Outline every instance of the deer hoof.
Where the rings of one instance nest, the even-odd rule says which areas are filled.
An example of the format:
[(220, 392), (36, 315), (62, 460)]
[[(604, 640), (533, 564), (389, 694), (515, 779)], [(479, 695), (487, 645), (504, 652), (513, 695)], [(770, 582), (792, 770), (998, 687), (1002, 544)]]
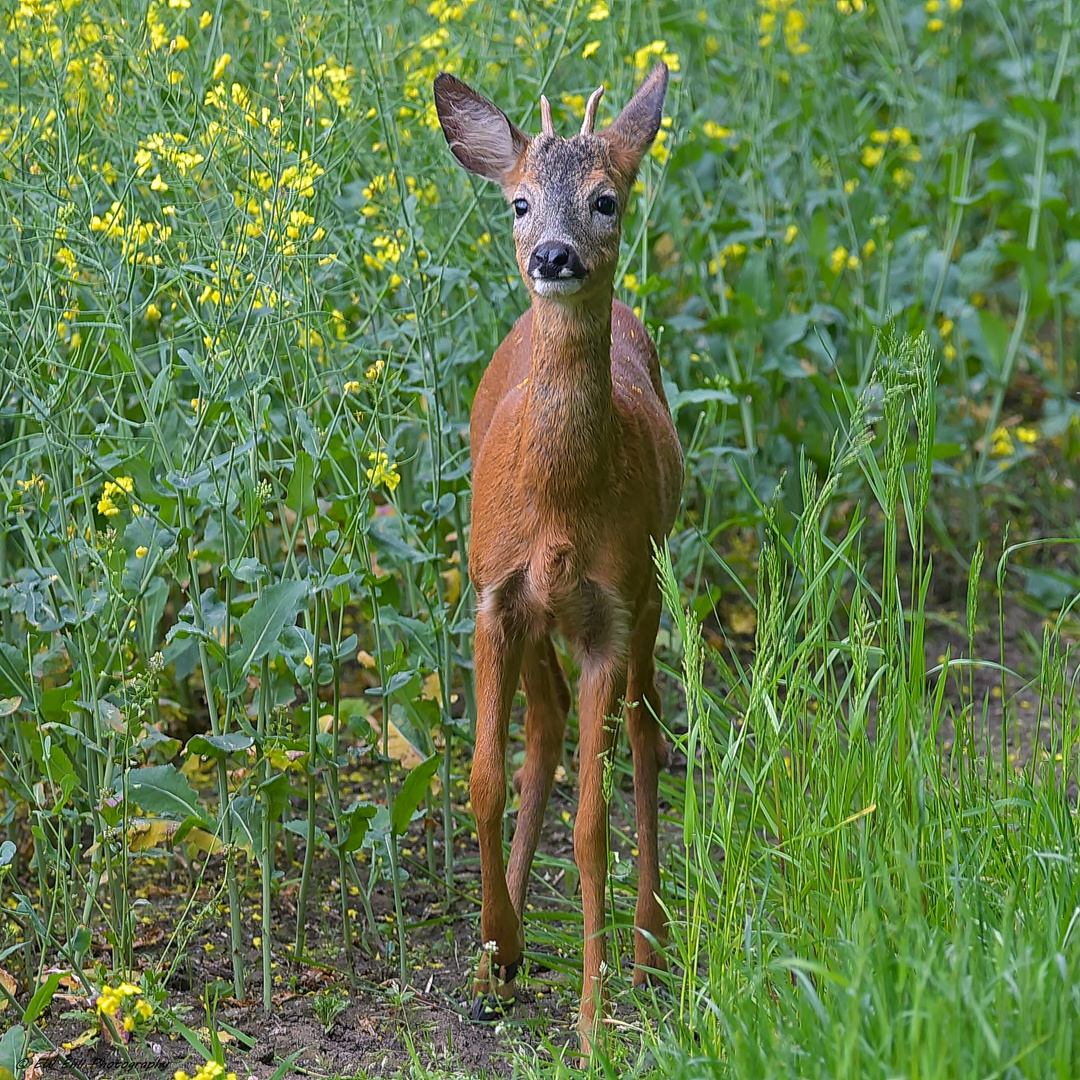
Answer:
[(503, 1018), (516, 1003), (516, 998), (512, 996), (506, 999), (502, 998), (495, 994), (485, 994), (474, 999), (471, 1011), (471, 1019), (476, 1022), (491, 1023)]

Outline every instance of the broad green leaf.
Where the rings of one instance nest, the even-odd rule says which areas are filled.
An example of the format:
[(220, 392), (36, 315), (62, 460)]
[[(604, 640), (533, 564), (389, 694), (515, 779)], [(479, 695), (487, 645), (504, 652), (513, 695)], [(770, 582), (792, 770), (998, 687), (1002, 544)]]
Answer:
[(287, 507), (302, 517), (308, 517), (317, 511), (317, 503), (315, 497), (315, 467), (313, 459), (310, 454), (302, 451), (297, 453), (293, 473), (288, 485), (285, 503)]
[(21, 650), (6, 642), (0, 642), (0, 689), (11, 695), (16, 695), (25, 699), (30, 696), (30, 687), (25, 677), (26, 665), (26, 659)]
[(308, 589), (305, 581), (289, 580), (267, 586), (253, 606), (238, 622), (242, 643), (230, 651), (233, 671), (234, 692), (240, 688), (249, 670), (271, 652), (285, 626), (295, 622)]
[(64, 973), (52, 972), (39, 987), (33, 996), (23, 1015), (23, 1023), (28, 1026), (34, 1023), (50, 1004)]
[(362, 846), (372, 819), (378, 809), (374, 804), (364, 803), (359, 803), (342, 814), (341, 819), (342, 829), (338, 846), (342, 852), (347, 853), (359, 850)]
[(9, 1028), (0, 1039), (0, 1080), (14, 1080), (16, 1075), (21, 1075), (20, 1065), (25, 1052), (26, 1042), (26, 1030), (22, 1025), (16, 1024)]
[(187, 744), (186, 750), (188, 754), (198, 754), (217, 758), (221, 758), (231, 753), (237, 753), (245, 751), (254, 744), (254, 740), (249, 736), (240, 732), (233, 732), (220, 735), (197, 735), (192, 737)]
[(394, 801), (392, 813), (392, 827), (395, 835), (403, 834), (411, 821), (412, 817), (428, 789), (432, 778), (437, 770), (440, 758), (438, 754), (433, 755), (412, 769), (406, 777), (401, 789)]
[(209, 825), (198, 803), (198, 795), (191, 787), (186, 777), (171, 765), (161, 765), (132, 770), (128, 775), (128, 790), (130, 798), (145, 811), (160, 815), (183, 819), (192, 816)]
[(9, 865), (13, 862), (17, 849), (15, 844), (11, 840), (6, 840), (0, 846), (0, 867), (5, 867)]

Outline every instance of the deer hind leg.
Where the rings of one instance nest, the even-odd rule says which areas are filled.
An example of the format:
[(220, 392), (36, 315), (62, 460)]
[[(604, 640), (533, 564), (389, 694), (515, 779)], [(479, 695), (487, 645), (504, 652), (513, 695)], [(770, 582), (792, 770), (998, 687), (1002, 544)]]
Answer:
[[(506, 797), (506, 749), (509, 714), (518, 679), (522, 654), (521, 638), (508, 631), (507, 620), (500, 608), (502, 597), (497, 594), (482, 600), (477, 615), (474, 652), (477, 695), (477, 720), (476, 743), (470, 779), (470, 796), (475, 817), (480, 854), (482, 891), (481, 934), (485, 948), (474, 983), (474, 1019), (491, 1019), (500, 1011), (500, 1001), (510, 1004), (513, 996), (513, 978), (523, 945), (522, 926), (508, 891), (503, 862), (502, 826)], [(488, 943), (494, 943), (494, 951), (487, 951)]]
[(659, 949), (664, 943), (666, 935), (665, 916), (659, 900), (661, 890), (659, 872), (658, 845), (658, 767), (667, 757), (667, 744), (658, 723), (661, 702), (656, 688), (653, 655), (661, 605), (657, 596), (640, 616), (631, 638), (631, 652), (628, 678), (626, 719), (633, 758), (635, 804), (638, 839), (639, 884), (635, 916), (635, 986), (655, 977), (654, 972), (666, 970), (666, 963)]
[(570, 703), (569, 690), (550, 637), (546, 635), (526, 645), (522, 663), (522, 678), (527, 704), (525, 723), (526, 752), (525, 761), (514, 777), (514, 785), (521, 798), (507, 875), (508, 888), (515, 909), (522, 922), (529, 876), (556, 770), (562, 755), (565, 723)]
[(626, 686), (626, 667), (624, 658), (601, 654), (584, 658), (579, 699), (580, 735), (580, 796), (574, 834), (575, 857), (580, 877), (584, 925), (583, 983), (579, 1028), (582, 1055), (588, 1055), (601, 1030), (600, 1025), (605, 1009), (603, 972), (606, 922), (605, 888), (607, 872), (609, 779), (605, 775), (614, 744), (615, 724), (612, 718), (617, 715)]

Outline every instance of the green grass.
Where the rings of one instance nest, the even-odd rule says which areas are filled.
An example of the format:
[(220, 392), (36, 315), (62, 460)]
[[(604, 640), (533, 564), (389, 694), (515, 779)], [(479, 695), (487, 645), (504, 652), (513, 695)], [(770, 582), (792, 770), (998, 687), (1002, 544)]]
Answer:
[[(143, 839), (160, 853), (181, 826), (198, 856), (222, 843), (234, 849), (219, 883), (238, 940), (246, 868), (300, 858), (301, 908), (312, 903), (318, 847), (336, 863), (343, 920), (408, 978), (411, 945), (399, 890), (391, 928), (370, 917), (369, 895), (408, 859), (452, 887), (463, 875), (451, 844), (403, 855), (408, 822), (436, 769), (438, 836), (470, 829), (464, 791), (473, 711), (468, 580), (468, 405), (490, 352), (524, 306), (502, 197), (457, 170), (433, 121), (431, 78), (453, 69), (532, 131), (547, 91), (559, 130), (573, 131), (588, 92), (604, 81), (603, 124), (660, 55), (675, 69), (664, 136), (647, 162), (627, 221), (618, 288), (657, 336), (688, 466), (683, 513), (659, 566), (665, 585), (666, 718), (689, 771), (662, 779), (670, 816), (664, 878), (672, 928), (670, 999), (621, 1005), (604, 1069), (615, 1075), (1065, 1077), (1080, 1063), (1075, 667), (1080, 409), (1076, 401), (1080, 271), (1077, 13), (1069, 0), (975, 4), (852, 3), (524, 3), (199, 5), (27, 0), (0, 10), (0, 674), (2, 834), (34, 860), (0, 847), (2, 899), (31, 890), (3, 926), (2, 963), (28, 980), (56, 962), (81, 971), (92, 927), (111, 936), (115, 979), (134, 971), (137, 916), (126, 888)], [(540, 883), (529, 945), (578, 955), (580, 914)], [(1023, 675), (1040, 717), (1031, 729), (1004, 654), (1019, 601), (1045, 619)], [(614, 944), (626, 956), (634, 879), (612, 863)], [(270, 993), (270, 934), (257, 972), (234, 957), (233, 990)], [(520, 1047), (509, 1066), (525, 1077), (565, 1074), (545, 1052)], [(377, 794), (356, 803), (344, 778), (362, 757)], [(189, 715), (207, 720), (209, 738), (183, 745), (169, 733)], [(937, 663), (926, 651), (945, 625), (968, 644)], [(563, 960), (551, 993), (573, 996), (574, 962)], [(349, 679), (358, 651), (373, 686), (360, 697)], [(974, 688), (988, 671), (1000, 676), (1000, 705)], [(295, 950), (332, 951), (297, 928)], [(264, 916), (277, 885), (260, 873)]]

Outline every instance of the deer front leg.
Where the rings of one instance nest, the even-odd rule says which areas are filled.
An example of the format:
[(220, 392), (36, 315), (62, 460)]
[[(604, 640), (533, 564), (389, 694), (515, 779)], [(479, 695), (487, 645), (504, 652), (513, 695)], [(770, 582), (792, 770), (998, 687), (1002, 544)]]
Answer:
[(583, 982), (579, 1027), (581, 1054), (587, 1057), (600, 1033), (605, 1008), (603, 976), (606, 912), (605, 895), (608, 855), (608, 795), (610, 780), (605, 775), (614, 743), (615, 718), (626, 686), (625, 663), (610, 656), (586, 657), (582, 669), (579, 714), (580, 724), (580, 796), (574, 835), (575, 856), (580, 878), (584, 925)]
[(635, 961), (634, 984), (639, 985), (656, 977), (655, 972), (666, 970), (666, 963), (660, 950), (666, 937), (665, 915), (661, 905), (658, 846), (658, 766), (666, 757), (667, 745), (659, 726), (660, 700), (655, 683), (653, 652), (660, 614), (660, 604), (658, 596), (640, 618), (632, 636), (627, 696), (627, 727), (633, 758), (634, 786), (639, 855), (638, 859), (639, 877), (635, 921)]
[[(475, 751), (470, 779), (470, 796), (476, 823), (480, 856), (482, 893), (481, 930), (485, 950), (480, 962), (473, 988), (474, 997), (473, 1018), (480, 1020), (493, 1019), (505, 1005), (513, 1004), (515, 970), (523, 949), (523, 929), (507, 888), (502, 850), (502, 824), (506, 798), (505, 760), (509, 714), (520, 671), (522, 644), (520, 638), (509, 633), (496, 604), (481, 602), (477, 616), (474, 653), (477, 696), (477, 723)], [(487, 950), (493, 941), (494, 951)]]

